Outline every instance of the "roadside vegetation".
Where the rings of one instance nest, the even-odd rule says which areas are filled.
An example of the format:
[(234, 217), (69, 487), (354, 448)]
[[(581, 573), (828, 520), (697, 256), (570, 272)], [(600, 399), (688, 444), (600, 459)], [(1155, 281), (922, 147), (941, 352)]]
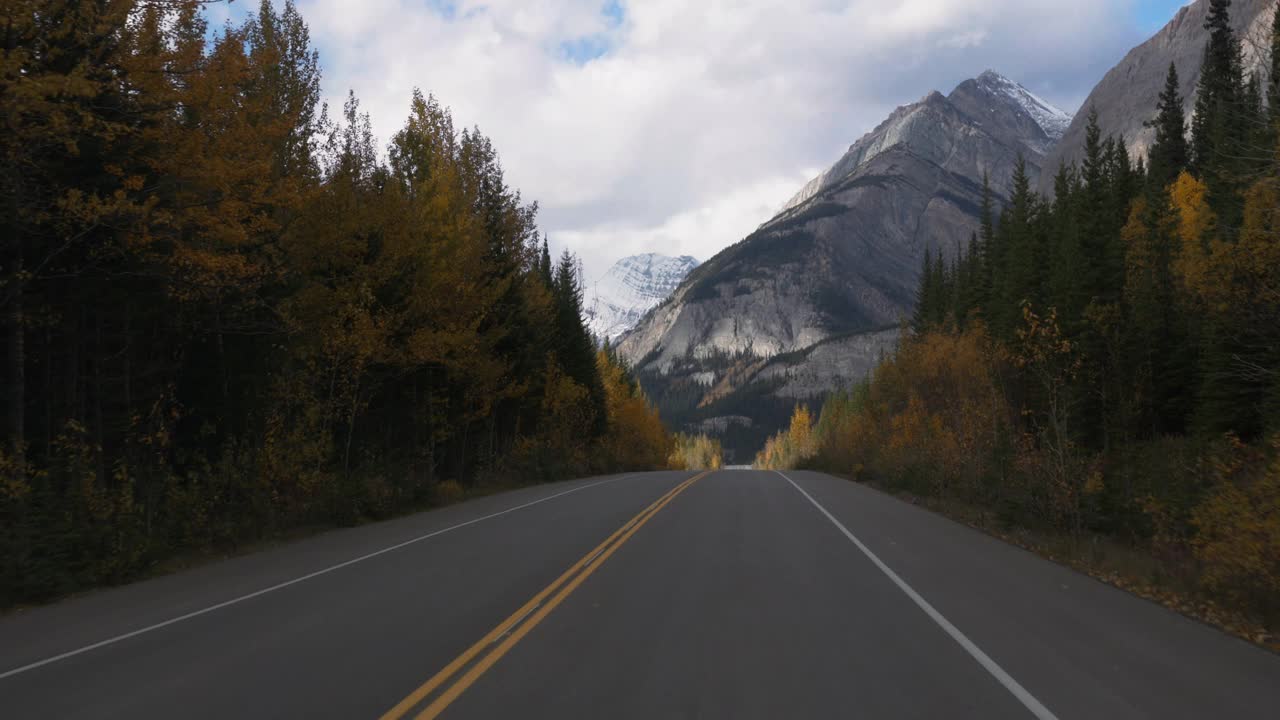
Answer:
[(723, 466), (723, 451), (719, 440), (705, 435), (693, 435), (677, 434), (668, 461), (668, 467), (675, 470), (690, 470), (694, 471), (717, 470)]
[(177, 556), (235, 549), (306, 527), (351, 523), (460, 499), (477, 487), (665, 466), (674, 443), (633, 379), (609, 350), (598, 351), (581, 320), (582, 284), (573, 256), (553, 261), (537, 226), (537, 207), (507, 185), (493, 144), (478, 128), (460, 128), (437, 99), (415, 92), (404, 126), (381, 147), (354, 95), (341, 109), (321, 106), (319, 62), (303, 19), (291, 1), (279, 12), (267, 1), (245, 24), (210, 30), (198, 0), (75, 2), (68, 0), (16, 0), (7, 4), (0, 58), (0, 330), (4, 339), (0, 464), (0, 607), (136, 577)]
[[(997, 221), (989, 193), (981, 230), (967, 253), (950, 263), (927, 256), (912, 333), (869, 382), (828, 398), (815, 424), (805, 408), (797, 408), (790, 428), (772, 440), (757, 461), (762, 467), (816, 467), (878, 484), (1274, 647), (1280, 616), (1280, 54), (1276, 51), (1269, 77), (1244, 77), (1239, 44), (1228, 26), (1228, 2), (1212, 2), (1211, 35), (1188, 143), (1175, 69), (1153, 117), (1157, 137), (1146, 158), (1133, 163), (1119, 139), (1104, 139), (1091, 121), (1084, 162), (1060, 171), (1053, 200), (1033, 194), (1023, 172)], [(1275, 46), (1280, 49), (1280, 9), (1276, 10)]]

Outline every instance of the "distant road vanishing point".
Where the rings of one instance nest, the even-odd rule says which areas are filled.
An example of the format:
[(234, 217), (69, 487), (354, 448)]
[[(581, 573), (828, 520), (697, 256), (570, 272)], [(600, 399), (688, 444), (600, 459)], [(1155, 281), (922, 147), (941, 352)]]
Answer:
[(0, 717), (9, 718), (813, 718), (1239, 718), (1270, 716), (1280, 705), (1280, 657), (862, 485), (813, 472), (738, 471), (611, 476), (524, 489), (375, 525), (337, 531), (262, 552), (0, 618)]

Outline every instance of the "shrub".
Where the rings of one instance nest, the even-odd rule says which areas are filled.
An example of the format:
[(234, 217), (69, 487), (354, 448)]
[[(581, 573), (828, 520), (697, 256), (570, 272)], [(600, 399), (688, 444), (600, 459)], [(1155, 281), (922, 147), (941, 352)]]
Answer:
[(455, 480), (445, 480), (432, 487), (431, 492), (431, 500), (433, 504), (442, 506), (457, 503), (464, 499), (465, 492), (461, 485)]

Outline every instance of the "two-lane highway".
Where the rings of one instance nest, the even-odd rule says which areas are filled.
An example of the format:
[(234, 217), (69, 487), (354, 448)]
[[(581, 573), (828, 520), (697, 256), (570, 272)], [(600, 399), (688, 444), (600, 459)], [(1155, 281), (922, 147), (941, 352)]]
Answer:
[(0, 718), (494, 718), (828, 718), (1166, 718), (1271, 717), (1280, 705), (1280, 657), (865, 487), (816, 473), (659, 473), (603, 478), (526, 489), (377, 525), (330, 533), (247, 557), (0, 618)]

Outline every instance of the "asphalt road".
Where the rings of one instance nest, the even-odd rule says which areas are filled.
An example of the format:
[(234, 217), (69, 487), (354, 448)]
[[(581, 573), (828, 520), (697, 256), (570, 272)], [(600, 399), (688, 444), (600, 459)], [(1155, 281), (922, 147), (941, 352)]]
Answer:
[(377, 525), (333, 532), (268, 551), (0, 618), (0, 718), (836, 718), (1271, 718), (1280, 713), (1280, 657), (865, 487), (815, 473), (725, 471), (711, 474), (661, 473), (593, 479), (526, 489)]

